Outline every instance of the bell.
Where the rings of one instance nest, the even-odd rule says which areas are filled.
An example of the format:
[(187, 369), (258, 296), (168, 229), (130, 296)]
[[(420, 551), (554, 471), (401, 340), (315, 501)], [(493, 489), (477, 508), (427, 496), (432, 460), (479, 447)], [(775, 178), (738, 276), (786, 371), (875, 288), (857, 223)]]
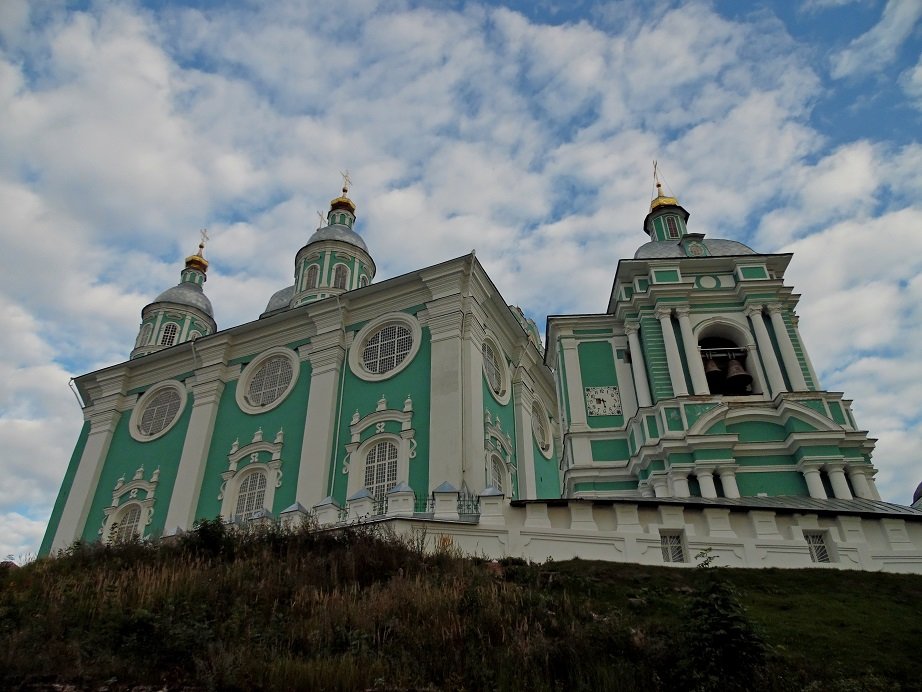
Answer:
[(706, 376), (709, 382), (719, 381), (723, 378), (724, 374), (720, 367), (713, 358), (708, 358), (704, 366)]
[(752, 377), (745, 369), (737, 359), (731, 359), (728, 364), (727, 375), (727, 385), (732, 388), (734, 392), (741, 393), (745, 393), (747, 388), (752, 383)]

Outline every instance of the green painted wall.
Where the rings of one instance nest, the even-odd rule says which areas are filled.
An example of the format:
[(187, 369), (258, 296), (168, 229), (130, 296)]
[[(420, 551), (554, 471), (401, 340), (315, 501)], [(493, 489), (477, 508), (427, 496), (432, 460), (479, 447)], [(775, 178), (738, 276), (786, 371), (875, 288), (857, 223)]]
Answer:
[(189, 392), (184, 409), (177, 423), (163, 437), (147, 442), (139, 442), (133, 439), (129, 432), (130, 411), (125, 411), (118, 421), (99, 480), (85, 527), (81, 536), (83, 540), (94, 541), (100, 538), (98, 531), (104, 519), (103, 509), (112, 504), (112, 492), (119, 478), (124, 475), (129, 482), (139, 466), (144, 466), (144, 479), (149, 480), (154, 470), (160, 468), (159, 480), (155, 490), (154, 512), (151, 523), (143, 529), (144, 535), (157, 536), (162, 535), (187, 429), (194, 402), (194, 395)]
[(660, 323), (656, 318), (649, 314), (645, 314), (640, 317), (640, 334), (644, 358), (649, 382), (654, 402), (669, 398), (674, 396), (669, 375), (662, 330)]
[(744, 422), (731, 424), (726, 427), (728, 432), (738, 434), (740, 440), (746, 442), (758, 442), (781, 441), (785, 440), (788, 435), (788, 431), (783, 426), (761, 421), (755, 422)]
[[(420, 347), (412, 362), (403, 370), (392, 377), (378, 382), (368, 382), (355, 376), (347, 364), (344, 365), (344, 380), (340, 421), (338, 427), (339, 442), (334, 451), (333, 478), (334, 485), (332, 495), (342, 506), (346, 503), (348, 488), (348, 476), (342, 473), (347, 454), (345, 448), (350, 442), (351, 438), (349, 429), (354, 411), (358, 409), (362, 417), (374, 411), (378, 400), (383, 395), (387, 400), (388, 409), (402, 410), (407, 395), (411, 396), (413, 404), (413, 414), (412, 425), (416, 442), (416, 457), (409, 461), (409, 484), (419, 500), (427, 497), (429, 489), (429, 475), (430, 431), (431, 335), (428, 328), (423, 328)], [(353, 325), (350, 329), (358, 330), (361, 325)]]
[[(222, 481), (221, 474), (228, 470), (228, 455), (235, 439), (241, 447), (251, 443), (254, 434), (258, 428), (262, 428), (264, 440), (271, 442), (280, 428), (285, 431), (281, 459), (282, 485), (275, 490), (272, 511), (275, 515), (295, 502), (297, 482), (308, 397), (310, 388), (311, 370), (309, 361), (302, 361), (295, 387), (285, 400), (272, 410), (253, 415), (244, 412), (237, 406), (236, 391), (239, 380), (228, 381), (221, 397), (203, 478), (202, 489), (195, 515), (197, 519), (210, 519), (220, 515), (221, 502), (218, 498)], [(238, 471), (245, 470), (247, 459), (239, 463)]]
[(818, 389), (817, 383), (813, 379), (810, 373), (804, 351), (793, 322), (793, 313), (789, 310), (784, 310), (782, 315), (785, 325), (803, 374), (808, 389), (814, 391)]
[(767, 273), (764, 267), (758, 266), (745, 266), (740, 268), (740, 273), (743, 279), (767, 279), (768, 277)]
[(39, 550), (39, 556), (45, 556), (49, 554), (54, 537), (59, 525), (61, 515), (81, 459), (91, 427), (89, 421), (84, 421), (75, 447), (71, 457), (60, 489), (53, 507), (42, 543)]
[(750, 473), (740, 472), (736, 474), (737, 485), (742, 496), (754, 496), (761, 492), (767, 493), (771, 496), (785, 495), (792, 496), (809, 496), (805, 480), (802, 474), (796, 471), (788, 472), (772, 472)]
[(616, 491), (620, 490), (627, 491), (636, 490), (638, 486), (637, 481), (631, 480), (629, 481), (595, 482), (583, 482), (574, 484), (574, 490), (577, 492), (586, 491), (584, 492), (601, 491)]
[(592, 458), (594, 462), (627, 461), (630, 457), (630, 453), (628, 447), (628, 443), (626, 439), (607, 439), (603, 440), (590, 440)]
[(550, 459), (546, 459), (532, 436), (533, 451), (536, 492), (538, 499), (560, 498), (561, 494), (561, 488), (558, 463), (559, 453), (555, 443), (555, 452)]
[[(610, 341), (588, 341), (578, 344), (577, 350), (583, 387), (600, 386), (618, 386), (615, 368), (614, 355)], [(588, 425), (593, 428), (622, 427), (624, 423), (624, 419), (623, 415), (593, 416), (587, 416)]]
[(675, 283), (679, 282), (679, 274), (677, 270), (654, 270), (653, 275), (654, 281), (657, 283)]
[[(512, 447), (511, 461), (513, 469), (512, 473), (513, 493), (513, 500), (520, 496), (518, 484), (515, 425), (515, 396), (510, 396), (508, 403), (504, 405), (499, 404), (495, 398), (484, 373), (482, 379), (484, 414), (489, 410), (492, 420), (500, 420), (502, 429), (509, 436), (509, 440)], [(512, 365), (507, 358), (507, 366), (512, 373)], [(486, 466), (482, 471), (486, 475)]]

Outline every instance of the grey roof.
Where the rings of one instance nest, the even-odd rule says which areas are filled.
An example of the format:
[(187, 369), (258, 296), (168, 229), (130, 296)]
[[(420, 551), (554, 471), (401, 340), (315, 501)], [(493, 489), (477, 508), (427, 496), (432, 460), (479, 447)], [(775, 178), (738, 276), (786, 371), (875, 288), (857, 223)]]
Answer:
[(281, 309), (288, 308), (295, 291), (295, 286), (291, 285), (276, 292), (272, 295), (263, 314), (266, 314)]
[(495, 487), (496, 486), (491, 485), (486, 488), (481, 492), (479, 493), (479, 497), (487, 497), (504, 496), (504, 493)]
[(442, 483), (431, 492), (435, 493), (457, 493), (458, 489), (447, 481)]
[(347, 498), (347, 502), (352, 501), (358, 500), (366, 498), (374, 498), (374, 497), (367, 488), (363, 487), (356, 492), (351, 496)]
[(211, 302), (204, 293), (201, 286), (197, 284), (189, 282), (181, 282), (181, 283), (161, 293), (152, 303), (167, 302), (194, 307), (202, 311), (210, 317), (214, 316)]
[[(651, 241), (641, 246), (635, 253), (634, 259), (650, 259), (680, 257), (688, 257), (680, 243), (665, 241)], [(737, 241), (724, 239), (703, 239), (703, 243), (711, 256), (749, 255), (758, 253), (744, 244)]]
[(387, 493), (388, 495), (392, 494), (409, 492), (413, 492), (412, 488), (405, 482), (400, 482), (391, 488)]
[(288, 507), (280, 512), (280, 515), (290, 513), (306, 513), (310, 512), (299, 502), (296, 503)]
[(357, 246), (367, 253), (368, 249), (362, 238), (356, 233), (345, 225), (339, 224), (331, 224), (331, 225), (318, 229), (309, 239), (307, 244), (327, 240), (334, 240), (348, 243)]

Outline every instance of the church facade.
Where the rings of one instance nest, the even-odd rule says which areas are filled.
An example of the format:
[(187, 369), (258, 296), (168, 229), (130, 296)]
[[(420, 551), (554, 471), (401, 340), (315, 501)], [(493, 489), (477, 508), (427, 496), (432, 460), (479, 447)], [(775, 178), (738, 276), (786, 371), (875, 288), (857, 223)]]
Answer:
[(326, 221), (295, 255), (294, 283), (274, 293), (260, 318), (219, 332), (204, 288), (208, 266), (202, 247), (187, 259), (179, 282), (143, 309), (138, 337), (129, 361), (76, 378), (85, 419), (40, 551), (49, 555), (73, 542), (171, 536), (216, 515), (235, 523), (316, 521), (321, 527), (373, 521), (475, 554), (539, 560), (581, 558), (692, 566), (700, 552), (731, 566), (812, 566), (922, 572), (922, 510), (882, 502), (874, 484), (873, 441), (857, 426), (848, 399), (822, 389), (798, 330), (795, 295), (783, 280), (791, 255), (761, 254), (734, 240), (711, 239), (687, 229), (688, 211), (658, 188), (642, 227), (650, 240), (618, 265), (605, 314), (549, 316), (544, 347), (536, 324), (504, 300), (473, 253), (375, 284), (375, 261), (355, 228), (356, 208), (346, 191), (332, 201)]

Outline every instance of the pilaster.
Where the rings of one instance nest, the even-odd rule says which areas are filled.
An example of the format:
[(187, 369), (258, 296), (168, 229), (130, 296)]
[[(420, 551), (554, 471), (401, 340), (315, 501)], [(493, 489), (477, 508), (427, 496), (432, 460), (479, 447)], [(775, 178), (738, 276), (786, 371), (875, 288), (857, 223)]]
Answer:
[(689, 306), (680, 306), (675, 309), (683, 341), (686, 358), (692, 382), (693, 390), (695, 395), (708, 395), (710, 392), (700, 353), (691, 327)]
[(635, 322), (626, 322), (624, 328), (628, 339), (631, 358), (631, 362), (638, 407), (650, 407), (652, 403), (643, 352), (639, 337), (639, 324)]
[(431, 337), (431, 383), (429, 421), (430, 431), (429, 477), (431, 486), (445, 480), (459, 487), (462, 483), (463, 427), (458, 424), (464, 416), (462, 357), (462, 341), (464, 318), (461, 296), (455, 295), (427, 303), (428, 326)]
[(753, 328), (760, 357), (768, 378), (772, 396), (787, 390), (779, 364), (775, 355), (771, 340), (762, 316), (762, 305), (753, 305), (746, 308), (745, 314), (750, 317)]
[(766, 307), (772, 323), (789, 381), (794, 391), (807, 391), (807, 387), (801, 366), (796, 354), (785, 323), (782, 314), (783, 307), (779, 304), (771, 304)]
[(688, 394), (681, 358), (671, 319), (671, 308), (663, 306), (656, 306), (654, 316), (659, 320), (662, 328), (668, 368), (673, 391), (676, 397), (684, 396)]
[(534, 401), (534, 395), (531, 388), (530, 376), (523, 368), (519, 367), (513, 379), (513, 394), (515, 405), (516, 454), (518, 473), (519, 497), (526, 499), (534, 499), (537, 495), (535, 473), (534, 446), (532, 442), (532, 408)]

